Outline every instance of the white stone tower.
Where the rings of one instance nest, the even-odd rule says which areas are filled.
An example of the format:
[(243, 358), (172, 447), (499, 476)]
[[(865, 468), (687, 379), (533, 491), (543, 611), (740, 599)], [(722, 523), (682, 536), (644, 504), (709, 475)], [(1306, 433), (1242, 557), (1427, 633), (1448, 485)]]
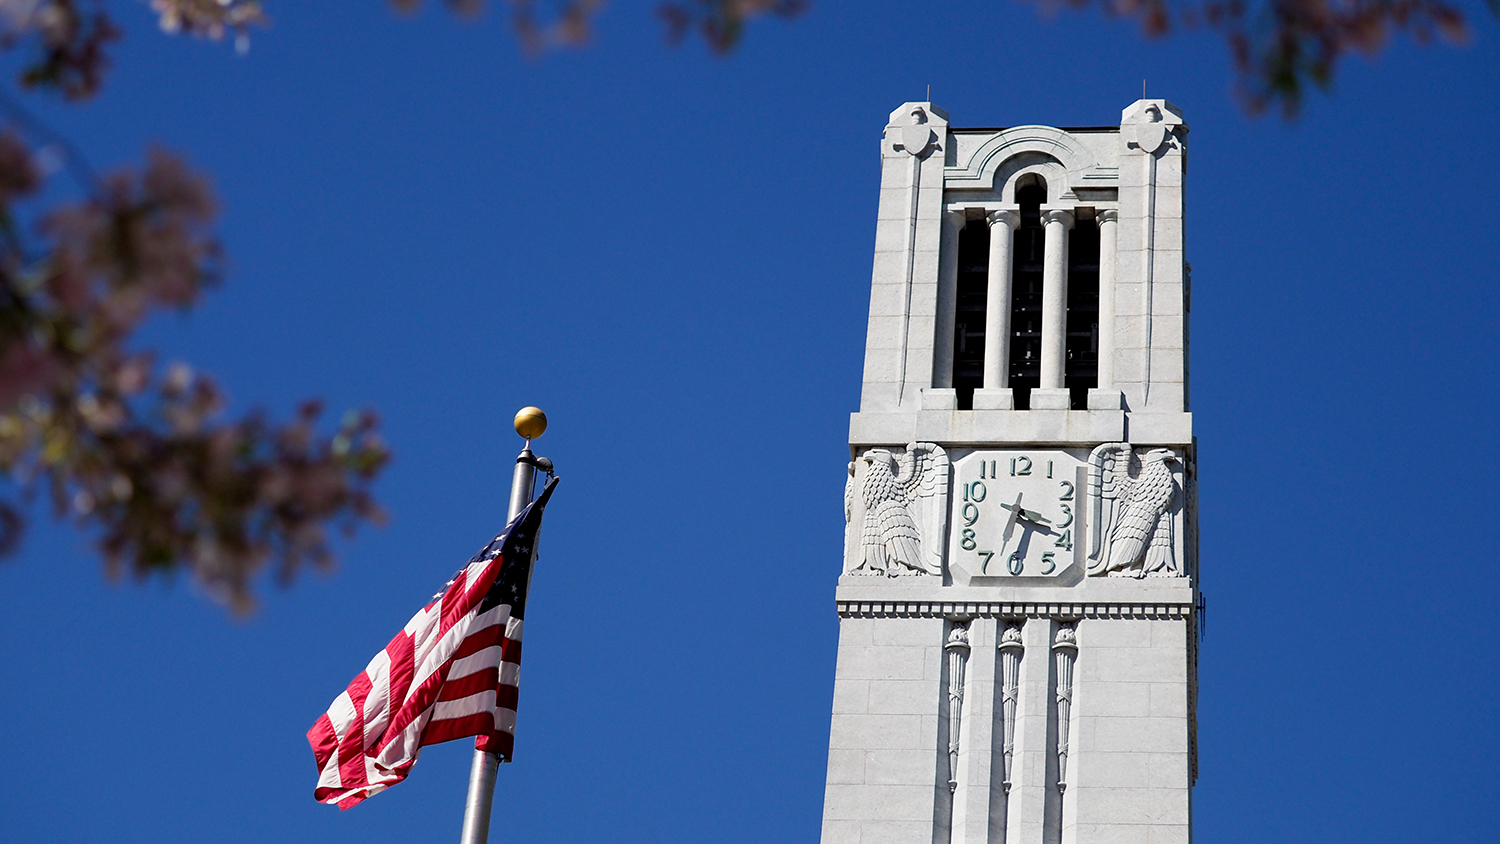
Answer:
[(1198, 598), (1195, 449), (1187, 403), (1189, 269), (1184, 260), (1183, 207), (1186, 126), (1178, 109), (1164, 100), (1139, 100), (1124, 110), (1119, 127), (959, 129), (932, 103), (906, 103), (891, 114), (881, 146), (883, 169), (861, 404), (851, 419), (845, 560), (835, 599), (841, 620), (822, 839), (827, 844), (1161, 844), (1190, 841), (1190, 791), (1196, 772), (1195, 717)]

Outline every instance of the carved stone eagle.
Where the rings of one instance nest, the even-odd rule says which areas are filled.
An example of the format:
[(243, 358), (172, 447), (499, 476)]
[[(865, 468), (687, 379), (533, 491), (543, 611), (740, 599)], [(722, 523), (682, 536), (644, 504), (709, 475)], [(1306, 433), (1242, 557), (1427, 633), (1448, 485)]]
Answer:
[(885, 449), (870, 449), (860, 458), (868, 464), (861, 488), (864, 515), (861, 536), (860, 562), (854, 572), (897, 576), (903, 574), (942, 574), (942, 539), (946, 524), (950, 460), (945, 451), (933, 443), (910, 443), (899, 459)]
[(1090, 503), (1093, 509), (1088, 571), (1089, 575), (1180, 576), (1175, 556), (1172, 512), (1177, 499), (1177, 485), (1170, 464), (1181, 460), (1171, 449), (1157, 448), (1138, 453), (1128, 443), (1109, 443), (1094, 448), (1089, 461)]

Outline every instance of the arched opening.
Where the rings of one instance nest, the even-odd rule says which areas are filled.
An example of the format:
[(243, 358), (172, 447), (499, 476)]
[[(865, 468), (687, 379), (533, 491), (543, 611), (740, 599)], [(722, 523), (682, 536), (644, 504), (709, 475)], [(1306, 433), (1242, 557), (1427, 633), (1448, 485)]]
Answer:
[(1047, 200), (1047, 185), (1042, 177), (1032, 172), (1019, 177), (1016, 183), (1014, 200), (1019, 207), (1020, 221), (1014, 237), (1012, 276), (1011, 328), (1008, 383), (1013, 392), (1014, 407), (1018, 410), (1030, 410), (1030, 390), (1040, 386), (1040, 369), (1042, 330), (1042, 292), (1045, 236), (1039, 209)]

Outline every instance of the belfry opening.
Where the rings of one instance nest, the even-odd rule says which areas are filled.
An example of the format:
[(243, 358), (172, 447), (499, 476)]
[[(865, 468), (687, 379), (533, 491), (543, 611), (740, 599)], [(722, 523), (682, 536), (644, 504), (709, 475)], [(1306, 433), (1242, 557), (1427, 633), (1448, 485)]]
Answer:
[[(957, 410), (973, 410), (975, 391), (986, 387), (1010, 390), (1013, 410), (1030, 410), (1032, 390), (1042, 386), (1043, 328), (1046, 245), (1042, 211), (1047, 204), (1047, 182), (1037, 173), (1023, 173), (1012, 190), (1019, 224), (1012, 230), (987, 218), (966, 217), (958, 236), (952, 364), (952, 380)], [(1087, 410), (1089, 390), (1097, 387), (1100, 333), (1099, 306), (1100, 235), (1091, 209), (1074, 210), (1074, 226), (1067, 236), (1065, 342), (1063, 387), (1068, 391), (1068, 409)], [(1009, 301), (991, 301), (1006, 285), (993, 285), (990, 276), (996, 237), (1012, 239), (1007, 252), (1011, 256)], [(985, 384), (986, 347), (993, 343), (1005, 344), (1007, 362), (1000, 383)], [(1007, 309), (1009, 336), (990, 337), (989, 326), (1007, 323), (988, 318), (990, 307)]]

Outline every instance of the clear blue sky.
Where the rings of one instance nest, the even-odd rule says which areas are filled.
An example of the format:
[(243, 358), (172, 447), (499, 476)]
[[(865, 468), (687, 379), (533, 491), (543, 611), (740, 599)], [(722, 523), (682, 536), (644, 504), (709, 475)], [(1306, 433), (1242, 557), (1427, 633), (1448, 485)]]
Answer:
[(515, 439), (508, 419), (524, 403), (545, 407), (553, 428), (538, 444), (564, 477), (549, 514), (529, 612), (516, 761), (500, 772), (494, 842), (815, 841), (819, 832), (834, 659), (847, 414), (857, 408), (884, 115), (928, 86), (957, 125), (1108, 125), (1148, 85), (1183, 108), (1191, 126), (1187, 254), (1194, 267), (1192, 403), (1200, 444), (1203, 583), (1210, 611), (1201, 662), (1200, 775), (1194, 803), (1198, 842), (1470, 842), (1494, 836), (1498, 787), (1495, 490), (1498, 219), (1491, 184), (1500, 143), (1498, 26), (1482, 11), (1467, 49), (1396, 47), (1343, 67), (1332, 97), (1314, 96), (1299, 122), (1247, 117), (1232, 100), (1228, 53), (1211, 35), (1145, 41), (1131, 24), (1003, 0), (913, 3), (818, 0), (801, 20), (758, 24), (728, 59), (665, 45), (650, 0), (610, 4), (591, 48), (525, 59), (498, 10), (471, 25), (436, 10), (402, 20), (379, 1), (270, 4), (275, 23), (242, 59), (229, 48), (160, 36), (142, 4), (119, 3), (129, 31), (104, 96), (84, 108), (39, 107), (103, 169), (137, 160), (151, 142), (179, 149), (216, 179), (231, 270), (225, 285), (190, 316), (155, 323), (150, 341), (217, 374), (239, 405), (286, 410), (302, 396), (379, 409), (397, 457), (377, 489), (392, 522), (345, 545), (338, 570), (265, 590), (259, 614), (237, 622), (183, 582), (109, 585), (85, 541), (39, 516), (22, 554), (0, 566), (0, 727), (8, 739), (0, 786), (0, 838), (8, 842), (396, 842), (457, 840), (470, 748), (465, 742), (429, 748), (407, 782), (344, 814), (312, 801), (315, 767), (303, 733), (368, 659), (501, 523)]

